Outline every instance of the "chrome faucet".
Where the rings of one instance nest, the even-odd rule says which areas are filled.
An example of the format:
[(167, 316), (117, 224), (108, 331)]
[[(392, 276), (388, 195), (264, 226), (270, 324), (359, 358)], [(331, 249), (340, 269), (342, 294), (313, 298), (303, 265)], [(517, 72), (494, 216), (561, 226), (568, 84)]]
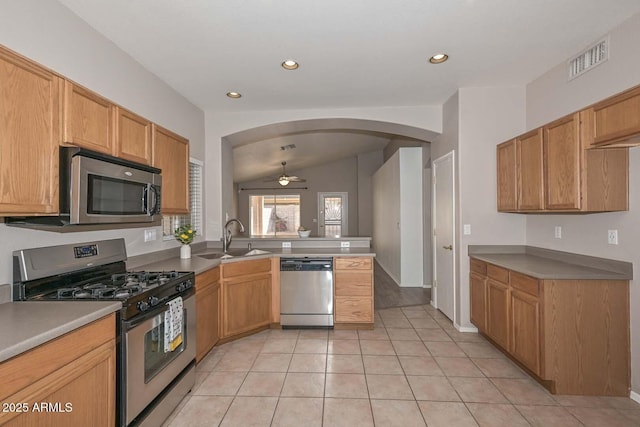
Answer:
[(232, 234), (230, 228), (229, 230), (229, 225), (235, 221), (240, 227), (240, 233), (243, 233), (245, 230), (244, 225), (237, 219), (233, 218), (228, 220), (225, 225), (223, 229), (223, 237), (221, 238), (223, 245), (223, 251), (225, 254), (228, 250), (232, 240)]

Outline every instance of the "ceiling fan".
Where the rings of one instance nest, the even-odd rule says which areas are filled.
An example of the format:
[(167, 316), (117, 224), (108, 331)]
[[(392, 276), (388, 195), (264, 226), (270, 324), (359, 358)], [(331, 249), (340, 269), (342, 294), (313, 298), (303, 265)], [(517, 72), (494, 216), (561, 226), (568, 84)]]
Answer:
[(291, 182), (306, 182), (306, 180), (295, 176), (287, 175), (286, 170), (286, 161), (281, 162), (283, 168), (283, 172), (280, 176), (264, 180), (265, 182), (276, 181), (282, 186), (287, 186)]

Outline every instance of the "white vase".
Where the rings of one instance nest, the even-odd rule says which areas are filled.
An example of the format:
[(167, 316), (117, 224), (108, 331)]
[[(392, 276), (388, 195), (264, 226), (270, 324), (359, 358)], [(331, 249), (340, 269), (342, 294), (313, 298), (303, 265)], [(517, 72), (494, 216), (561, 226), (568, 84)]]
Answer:
[(187, 259), (191, 258), (191, 248), (189, 244), (183, 244), (180, 249), (180, 258), (183, 259)]

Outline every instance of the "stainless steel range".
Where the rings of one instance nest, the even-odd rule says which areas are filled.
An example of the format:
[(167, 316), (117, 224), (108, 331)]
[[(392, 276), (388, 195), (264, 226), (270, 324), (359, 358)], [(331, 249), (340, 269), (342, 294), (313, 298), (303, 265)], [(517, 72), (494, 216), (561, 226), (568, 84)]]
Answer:
[[(160, 272), (126, 272), (124, 238), (104, 241), (20, 250), (13, 253), (14, 276), (13, 300), (47, 300), (121, 300), (122, 308), (118, 314), (117, 349), (117, 420), (119, 426), (140, 425), (156, 426), (161, 424), (195, 384), (195, 296), (193, 272), (164, 271)], [(173, 330), (181, 324), (182, 330)]]

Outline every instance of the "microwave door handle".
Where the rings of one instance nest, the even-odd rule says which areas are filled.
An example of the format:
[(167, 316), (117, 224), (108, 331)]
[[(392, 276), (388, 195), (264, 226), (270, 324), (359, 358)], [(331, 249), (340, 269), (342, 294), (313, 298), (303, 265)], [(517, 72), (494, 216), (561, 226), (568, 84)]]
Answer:
[[(147, 211), (148, 215), (152, 216), (160, 213), (160, 200), (159, 193), (156, 187), (152, 184), (148, 184), (145, 193)], [(149, 192), (153, 193), (153, 197), (149, 197)], [(151, 207), (151, 198), (153, 200), (153, 204)]]

